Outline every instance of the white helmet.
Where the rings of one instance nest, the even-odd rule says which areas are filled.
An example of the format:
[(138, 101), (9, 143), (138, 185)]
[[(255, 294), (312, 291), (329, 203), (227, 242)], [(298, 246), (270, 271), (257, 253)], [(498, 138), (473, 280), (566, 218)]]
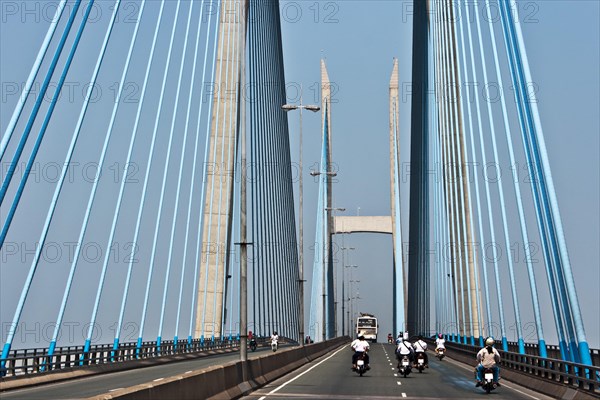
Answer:
[(485, 341), (485, 345), (490, 347), (494, 345), (495, 343), (494, 339), (492, 337), (488, 337)]

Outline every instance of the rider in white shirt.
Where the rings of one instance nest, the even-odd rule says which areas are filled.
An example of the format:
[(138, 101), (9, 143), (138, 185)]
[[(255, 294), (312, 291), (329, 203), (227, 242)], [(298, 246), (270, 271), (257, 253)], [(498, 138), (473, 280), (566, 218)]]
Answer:
[(404, 339), (400, 338), (397, 345), (396, 352), (397, 359), (400, 360), (403, 356), (407, 356), (409, 360), (409, 361), (413, 362), (413, 357), (414, 351), (410, 342), (404, 340)]
[[(428, 356), (426, 352), (427, 348), (427, 343), (422, 340), (422, 336), (418, 336), (418, 340), (413, 344), (413, 347), (415, 351), (415, 353), (422, 353), (424, 357), (425, 361), (425, 366), (428, 367)], [(416, 358), (415, 356), (415, 360), (416, 362)]]
[(275, 343), (276, 344), (278, 343), (279, 337), (277, 333), (277, 331), (274, 331), (270, 338), (271, 342), (271, 344)]
[(365, 340), (364, 336), (361, 335), (351, 343), (351, 348), (355, 351), (352, 358), (352, 362), (353, 366), (352, 369), (356, 369), (356, 361), (360, 355), (364, 354), (364, 358), (368, 370), (369, 368), (369, 357), (367, 353), (369, 349), (369, 343)]
[(445, 339), (444, 339), (442, 334), (440, 333), (436, 339), (435, 344), (436, 342), (436, 350), (440, 348), (445, 349)]

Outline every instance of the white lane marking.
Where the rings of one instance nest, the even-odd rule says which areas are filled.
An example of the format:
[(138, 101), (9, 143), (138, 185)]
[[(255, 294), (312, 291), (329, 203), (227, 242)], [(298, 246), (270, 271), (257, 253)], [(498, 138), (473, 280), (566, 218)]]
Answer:
[(405, 397), (403, 398), (407, 397), (406, 393), (403, 392), (402, 395), (402, 397)]
[(403, 384), (399, 381), (397, 381), (397, 385), (401, 385)]
[[(540, 398), (531, 395), (515, 388), (508, 385), (504, 383), (502, 383), (502, 387), (505, 387), (520, 393), (531, 398), (536, 400), (540, 400)], [(468, 371), (472, 372), (472, 368), (467, 367), (453, 360), (447, 360), (449, 361), (456, 366), (457, 366)]]
[(156, 378), (158, 379), (154, 379), (153, 382), (157, 382), (162, 380), (165, 378)]
[(113, 392), (118, 390), (122, 390), (124, 388), (116, 388), (114, 389), (110, 389), (109, 392)]
[(515, 388), (505, 384), (506, 383), (502, 383), (502, 387), (506, 387), (529, 397), (536, 400), (540, 400), (539, 398), (531, 395)]
[(258, 399), (262, 400), (266, 398), (266, 396), (270, 395), (278, 391), (290, 383), (294, 381), (318, 366), (336, 355), (336, 354), (345, 349), (345, 346), (335, 352), (330, 356), (326, 358), (319, 362), (300, 374), (293, 378), (288, 381), (285, 382), (278, 387), (274, 389), (270, 392)]
[(395, 373), (393, 374), (395, 378), (396, 377), (399, 375)]
[(389, 363), (389, 365), (394, 365), (391, 363)]
[(194, 372), (191, 370), (187, 371), (184, 373), (187, 374)]
[(391, 368), (391, 370), (395, 370), (395, 368)]

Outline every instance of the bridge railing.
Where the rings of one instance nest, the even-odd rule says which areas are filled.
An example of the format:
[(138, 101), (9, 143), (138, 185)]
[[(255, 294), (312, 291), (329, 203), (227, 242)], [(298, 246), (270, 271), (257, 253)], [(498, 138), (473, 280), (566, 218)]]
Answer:
[[(239, 347), (239, 340), (233, 339), (227, 339), (203, 340), (197, 339), (190, 342), (186, 340), (172, 341), (163, 341), (159, 347), (155, 341), (143, 342), (139, 349), (136, 342), (121, 343), (116, 350), (111, 344), (94, 345), (86, 352), (82, 346), (57, 347), (52, 355), (48, 355), (48, 348), (19, 349), (12, 350), (6, 359), (1, 360), (5, 366), (0, 375), (7, 378), (25, 376), (70, 368), (129, 361), (181, 354), (206, 352), (214, 350), (232, 349)], [(261, 345), (268, 341), (268, 338), (256, 337), (257, 343)]]
[[(549, 359), (561, 359), (560, 347), (556, 345), (546, 345), (547, 354)], [(529, 355), (539, 355), (539, 347), (537, 343), (525, 343), (525, 353)], [(600, 366), (600, 349), (590, 349), (590, 355), (592, 359), (592, 364), (595, 366)], [(508, 347), (510, 352), (519, 353), (519, 346), (518, 342), (508, 342)], [(496, 341), (498, 346), (501, 346), (501, 341)]]
[[(587, 392), (596, 396), (600, 395), (600, 367), (581, 364), (553, 358), (544, 358), (530, 354), (520, 354), (516, 352), (506, 352), (499, 350), (501, 357), (501, 366), (508, 370), (516, 371), (522, 374), (555, 383), (569, 386)], [(446, 342), (446, 348), (459, 353), (465, 356), (474, 362), (477, 354), (480, 349), (479, 347), (452, 342)], [(429, 340), (428, 341), (433, 344), (433, 341)]]

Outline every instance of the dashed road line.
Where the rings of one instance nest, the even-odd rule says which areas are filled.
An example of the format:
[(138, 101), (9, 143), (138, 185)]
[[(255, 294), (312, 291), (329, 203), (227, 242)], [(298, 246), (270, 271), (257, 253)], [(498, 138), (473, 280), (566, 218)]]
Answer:
[(285, 382), (265, 395), (259, 398), (259, 400), (263, 400), (264, 399), (268, 396), (278, 391), (290, 383), (294, 381), (318, 366), (324, 362), (335, 356), (338, 353), (343, 350), (344, 350), (344, 346), (338, 350), (328, 357), (322, 360), (305, 371), (301, 373), (293, 378)]

